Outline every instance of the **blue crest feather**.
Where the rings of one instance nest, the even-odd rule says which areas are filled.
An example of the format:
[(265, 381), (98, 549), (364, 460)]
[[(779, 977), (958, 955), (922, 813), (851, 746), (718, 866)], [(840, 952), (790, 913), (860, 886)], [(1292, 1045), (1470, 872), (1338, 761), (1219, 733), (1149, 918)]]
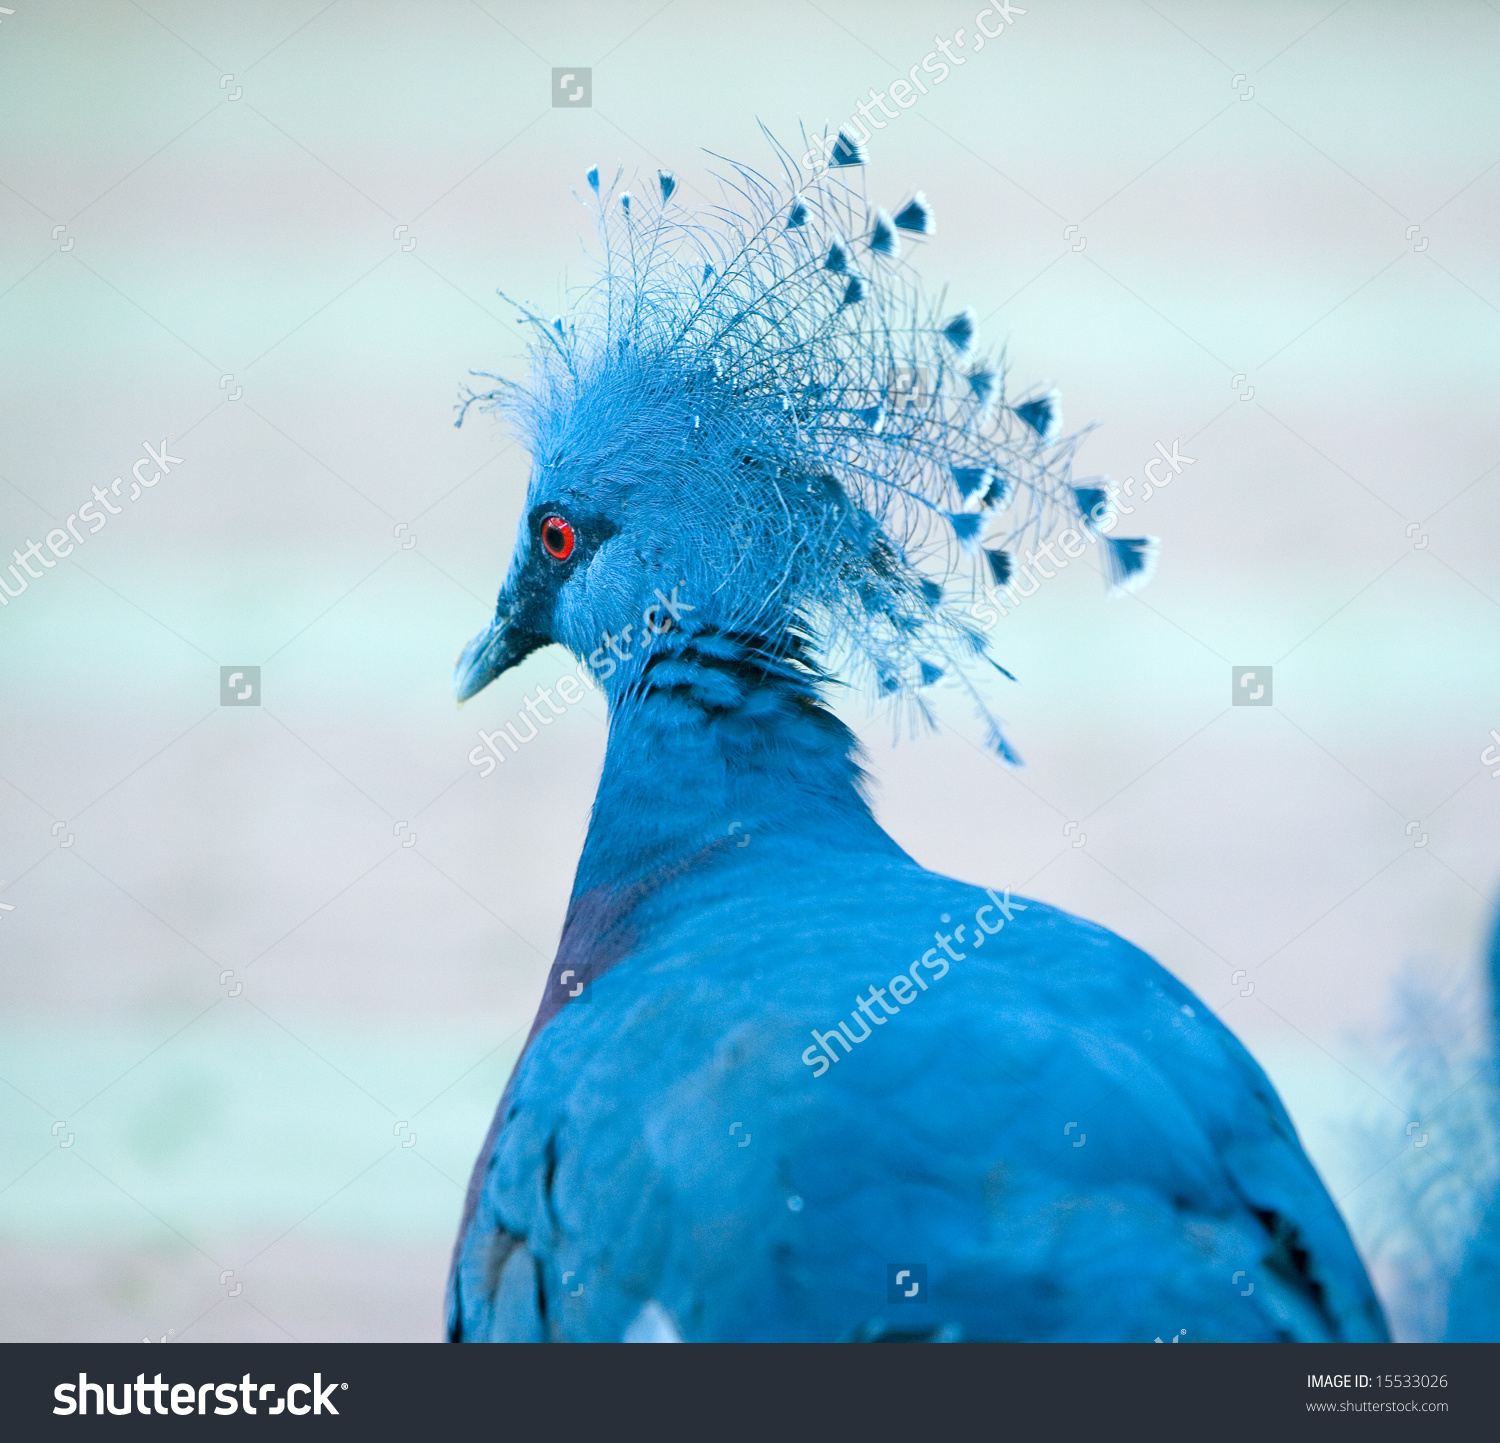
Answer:
[(891, 219), (884, 210), (878, 210), (876, 216), (869, 243), (869, 249), (874, 253), (894, 258), (900, 251), (900, 243)]
[(971, 344), (976, 330), (976, 319), (972, 310), (967, 308), (948, 319), (942, 327), (942, 336), (960, 353), (967, 350)]
[(1100, 531), (1114, 514), (1113, 501), (1107, 488), (1094, 486), (1073, 487), (1079, 513), (1089, 530)]
[[(966, 668), (987, 655), (990, 639), (970, 611), (981, 589), (1010, 579), (1012, 542), (1044, 535), (1081, 504), (1069, 481), (1073, 439), (1043, 453), (1037, 436), (1056, 429), (1060, 412), (1049, 397), (1012, 409), (990, 404), (1004, 389), (1003, 365), (953, 363), (976, 342), (976, 315), (930, 300), (908, 261), (884, 246), (898, 228), (930, 235), (931, 215), (920, 193), (892, 219), (869, 204), (836, 166), (811, 183), (791, 155), (781, 150), (782, 184), (742, 164), (724, 161), (721, 202), (696, 210), (680, 208), (674, 172), (661, 170), (647, 200), (610, 186), (597, 201), (598, 278), (573, 297), (562, 327), (539, 324), (528, 385), (499, 381), (461, 401), (502, 409), (516, 421), (539, 466), (566, 466), (599, 489), (601, 505), (671, 505), (672, 523), (709, 589), (747, 633), (796, 623), (816, 644), (826, 670), (913, 705), (931, 667), (962, 687), (995, 734), (995, 754), (1016, 760)], [(1154, 544), (1112, 542), (1111, 579), (1120, 590), (1146, 578)], [(867, 275), (855, 274), (847, 236), (868, 236), (883, 261)], [(844, 164), (864, 164), (864, 150), (843, 134), (832, 149)], [(1002, 510), (1007, 526), (980, 546)]]
[(981, 405), (987, 404), (995, 395), (999, 378), (997, 372), (987, 366), (982, 365), (974, 368), (968, 372), (967, 379), (971, 393)]
[(1042, 396), (1016, 406), (1015, 413), (1036, 433), (1041, 445), (1048, 446), (1053, 445), (1059, 434), (1062, 421), (1059, 392), (1053, 390)]
[(989, 718), (985, 740), (987, 748), (994, 752), (999, 759), (1010, 766), (1019, 768), (1022, 764), (1020, 756), (1011, 746), (998, 723)]
[(922, 191), (917, 191), (909, 203), (898, 212), (894, 218), (894, 225), (900, 229), (917, 234), (929, 236), (935, 233), (935, 226), (933, 213)]
[(977, 496), (981, 501), (987, 496), (996, 478), (994, 468), (987, 466), (956, 466), (951, 469), (954, 481), (963, 499), (967, 501)]
[(1001, 471), (994, 476), (988, 491), (983, 498), (984, 504), (988, 509), (1005, 510), (1015, 498), (1017, 485), (1016, 477), (1011, 472)]
[(971, 543), (978, 539), (985, 520), (981, 515), (973, 513), (949, 513), (948, 518), (955, 534), (962, 543)]
[(1145, 585), (1154, 572), (1159, 544), (1157, 538), (1150, 537), (1132, 538), (1110, 538), (1105, 538), (1105, 553), (1109, 594), (1114, 595), (1127, 593)]
[(830, 165), (837, 168), (866, 165), (868, 157), (864, 144), (853, 137), (846, 129), (840, 128), (829, 158)]

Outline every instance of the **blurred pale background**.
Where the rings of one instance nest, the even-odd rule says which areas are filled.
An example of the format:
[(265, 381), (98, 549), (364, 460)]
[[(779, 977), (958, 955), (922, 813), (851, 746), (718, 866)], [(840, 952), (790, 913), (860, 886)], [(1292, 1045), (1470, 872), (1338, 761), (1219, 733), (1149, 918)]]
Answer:
[[(675, 169), (690, 203), (713, 196), (704, 149), (769, 164), (757, 119), (785, 137), (842, 117), (974, 18), (978, 4), (771, 3), (31, 3), (0, 20), (0, 550), (25, 549), (166, 436), (183, 464), (0, 612), (0, 1336), (12, 1339), (435, 1339), (462, 1184), (542, 989), (603, 749), (603, 714), (590, 698), (486, 780), (465, 755), (567, 659), (547, 650), (459, 712), (449, 698), (450, 663), (493, 606), (522, 496), (527, 458), (484, 416), (455, 431), (451, 407), (470, 367), (515, 369), (521, 333), (494, 288), (555, 308), (587, 220), (570, 195), (590, 165)], [(1474, 976), (1500, 871), (1500, 782), (1480, 760), (1500, 722), (1500, 262), (1500, 11), (1492, 4), (1034, 2), (873, 140), (868, 183), (883, 204), (925, 188), (940, 226), (920, 265), (1009, 349), (1014, 384), (1058, 383), (1070, 426), (1096, 421), (1080, 470), (1125, 479), (1175, 437), (1196, 462), (1121, 528), (1164, 538), (1158, 578), (1137, 597), (1109, 602), (1086, 564), (1073, 565), (1000, 624), (1001, 654), (1022, 682), (996, 696), (1028, 769), (1010, 774), (986, 758), (960, 705), (939, 733), (892, 746), (886, 721), (857, 707), (886, 826), (927, 866), (1038, 895), (1118, 929), (1195, 987), (1267, 1068), (1363, 1241), (1412, 1116), (1386, 1037), (1393, 977), (1411, 966), (1441, 986)], [(1230, 708), (1233, 665), (1274, 666), (1273, 706)], [(261, 666), (263, 706), (220, 706), (220, 666)], [(554, 66), (592, 69), (592, 107), (551, 105)]]

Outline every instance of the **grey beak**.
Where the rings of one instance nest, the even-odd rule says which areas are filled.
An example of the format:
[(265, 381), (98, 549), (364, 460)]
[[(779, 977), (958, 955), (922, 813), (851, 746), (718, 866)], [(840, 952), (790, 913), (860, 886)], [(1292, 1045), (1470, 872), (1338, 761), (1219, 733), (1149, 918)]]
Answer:
[(548, 638), (516, 626), (511, 616), (511, 599), (502, 591), (495, 615), (489, 625), (468, 644), (456, 663), (453, 682), (455, 697), (459, 703), (467, 701), (505, 671), (548, 643)]

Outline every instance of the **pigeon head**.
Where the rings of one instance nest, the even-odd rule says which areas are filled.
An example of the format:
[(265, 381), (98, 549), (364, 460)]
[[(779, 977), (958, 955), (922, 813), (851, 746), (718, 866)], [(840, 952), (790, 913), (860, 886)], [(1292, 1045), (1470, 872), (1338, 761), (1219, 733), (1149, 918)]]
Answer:
[[(976, 317), (928, 301), (901, 244), (933, 233), (932, 211), (920, 191), (894, 213), (870, 206), (844, 175), (864, 163), (834, 151), (832, 167), (809, 184), (786, 155), (782, 185), (737, 164), (722, 179), (721, 203), (688, 212), (675, 177), (663, 171), (646, 199), (589, 181), (600, 240), (597, 278), (553, 321), (519, 306), (533, 333), (529, 378), (464, 396), (458, 422), (474, 404), (503, 413), (520, 432), (534, 461), (519, 535), (493, 620), (459, 658), (454, 689), (462, 701), (543, 644), (557, 641), (585, 660), (626, 629), (737, 633), (769, 649), (814, 650), (823, 669), (926, 712), (922, 691), (944, 676), (964, 686), (988, 723), (992, 748), (1014, 759), (971, 673), (992, 663), (975, 604), (985, 586), (1005, 583), (1013, 544), (1029, 531), (1038, 541), (1058, 513), (1078, 517), (1088, 491), (1069, 484), (1074, 438), (1061, 439), (1056, 393), (1008, 406), (1003, 365), (975, 352)], [(631, 669), (622, 667), (608, 689), (629, 685)]]
[[(744, 394), (712, 367), (671, 367), (666, 356), (609, 349), (575, 360), (576, 370), (542, 369), (519, 405), (534, 459), (523, 519), (493, 621), (461, 657), (454, 685), (463, 700), (540, 646), (554, 641), (587, 659), (612, 637), (660, 634), (672, 628), (754, 635), (772, 645), (840, 601), (840, 591), (874, 565), (894, 572), (894, 555), (881, 539), (877, 519), (851, 502), (811, 449), (798, 446), (799, 421), (779, 400)], [(610, 667), (610, 688), (628, 683), (631, 667)], [(911, 599), (931, 610), (918, 591)]]

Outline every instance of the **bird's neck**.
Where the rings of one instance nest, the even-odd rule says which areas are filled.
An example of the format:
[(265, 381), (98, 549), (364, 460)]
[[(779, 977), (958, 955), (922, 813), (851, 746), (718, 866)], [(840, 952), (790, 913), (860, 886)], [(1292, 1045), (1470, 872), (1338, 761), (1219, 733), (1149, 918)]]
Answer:
[(630, 682), (612, 696), (609, 739), (603, 771), (574, 888), (574, 903), (588, 895), (655, 892), (674, 878), (710, 866), (751, 859), (747, 848), (757, 841), (756, 858), (784, 845), (884, 851), (898, 850), (875, 821), (860, 791), (862, 778), (853, 735), (820, 701), (817, 675), (796, 643), (717, 633), (671, 634), (659, 643)]

